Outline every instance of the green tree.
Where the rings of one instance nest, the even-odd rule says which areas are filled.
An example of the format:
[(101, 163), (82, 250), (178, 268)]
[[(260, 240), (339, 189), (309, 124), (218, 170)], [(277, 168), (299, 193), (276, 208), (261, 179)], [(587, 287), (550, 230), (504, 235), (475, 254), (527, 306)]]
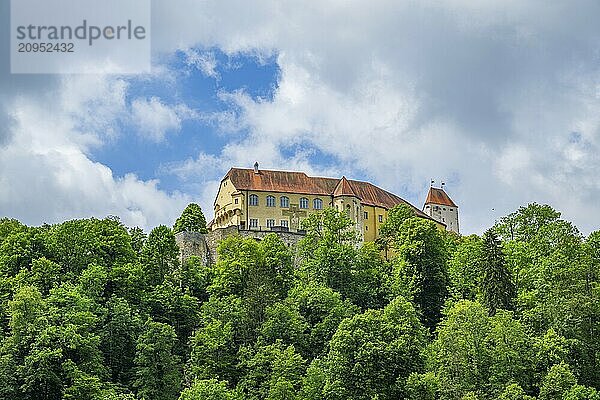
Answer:
[(99, 338), (95, 330), (98, 324), (98, 319), (94, 312), (96, 305), (92, 300), (81, 294), (77, 287), (68, 282), (51, 290), (47, 299), (42, 299), (40, 293), (36, 288), (24, 287), (19, 289), (10, 305), (12, 318), (10, 324), (12, 332), (10, 338), (14, 356), (11, 362), (15, 365), (16, 379), (23, 397), (29, 399), (46, 399), (59, 398), (75, 393), (92, 393), (98, 378), (104, 376), (105, 369), (102, 363), (102, 355), (99, 349)]
[(439, 398), (439, 387), (440, 383), (439, 380), (435, 374), (431, 372), (421, 373), (412, 372), (406, 382), (406, 398), (409, 400), (435, 400)]
[(516, 294), (516, 290), (511, 273), (506, 266), (505, 260), (500, 241), (497, 237), (493, 230), (489, 230), (484, 234), (483, 241), (483, 258), (481, 263), (481, 267), (483, 275), (481, 286), (483, 296), (483, 300), (488, 309), (490, 315), (494, 315), (498, 309), (512, 310)]
[(567, 364), (561, 363), (562, 364), (557, 364), (551, 367), (546, 376), (543, 380), (540, 389), (539, 400), (562, 400), (565, 395), (577, 384), (576, 380)]
[(143, 248), (141, 257), (143, 266), (146, 272), (146, 278), (149, 286), (154, 286), (159, 285), (164, 281), (165, 275), (173, 272), (179, 265), (179, 250), (173, 233), (167, 226), (161, 225), (152, 230)]
[(345, 212), (341, 212), (331, 208), (314, 213), (302, 222), (302, 226), (306, 231), (306, 235), (298, 245), (301, 262), (301, 277), (305, 281), (327, 286), (340, 293), (346, 297), (351, 294), (352, 286), (352, 273), (353, 263), (356, 256), (356, 249), (359, 239), (353, 223)]
[(181, 268), (176, 271), (173, 277), (174, 279), (182, 289), (187, 291), (199, 300), (203, 302), (207, 300), (209, 296), (208, 289), (212, 281), (214, 272), (212, 267), (205, 265), (200, 257), (194, 256), (190, 256), (181, 266)]
[(86, 373), (79, 368), (73, 361), (69, 360), (63, 364), (63, 369), (67, 378), (67, 382), (62, 399), (69, 400), (89, 399), (92, 400), (104, 400), (104, 395), (102, 386), (102, 382), (98, 376)]
[(240, 363), (242, 376), (236, 388), (244, 394), (244, 398), (251, 400), (294, 398), (300, 387), (305, 367), (305, 360), (297, 353), (292, 345), (286, 346), (280, 341), (264, 346), (259, 343), (252, 347), (240, 349)]
[(236, 394), (236, 393), (228, 389), (226, 382), (213, 379), (209, 379), (205, 380), (196, 380), (191, 387), (184, 390), (180, 395), (179, 400), (237, 400), (242, 398)]
[(140, 256), (145, 243), (147, 239), (147, 236), (141, 228), (137, 227), (133, 227), (128, 230), (130, 236), (131, 244), (133, 250), (137, 256)]
[(350, 300), (364, 310), (369, 309), (376, 309), (383, 308), (389, 301), (392, 296), (389, 289), (389, 285), (390, 275), (389, 266), (383, 259), (379, 251), (376, 247), (374, 243), (364, 243), (356, 254), (354, 262), (351, 271), (351, 281), (352, 287), (348, 294)]
[(404, 397), (406, 380), (412, 372), (420, 372), (424, 366), (421, 354), (426, 342), (426, 333), (418, 318), (417, 313), (411, 303), (400, 296), (382, 310), (368, 310), (342, 322), (330, 342), (330, 349), (327, 356), (326, 373), (327, 377), (323, 391), (323, 397), (327, 399), (395, 399)]
[(309, 328), (305, 318), (300, 313), (298, 309), (298, 305), (288, 299), (288, 301), (275, 303), (266, 310), (266, 314), (265, 321), (261, 327), (259, 339), (263, 343), (272, 344), (278, 341), (278, 340), (287, 345), (293, 345), (301, 354), (306, 355), (312, 354), (311, 350), (308, 345), (307, 332)]
[(90, 264), (88, 267), (81, 271), (78, 281), (78, 285), (80, 292), (100, 305), (104, 298), (108, 280), (106, 268), (100, 265), (94, 264)]
[(437, 337), (428, 350), (429, 366), (439, 379), (442, 398), (453, 399), (460, 398), (472, 391), (481, 397), (492, 397), (500, 395), (509, 383), (516, 383), (531, 390), (531, 379), (534, 369), (534, 354), (532, 342), (521, 323), (513, 317), (511, 312), (501, 311), (491, 318), (480, 303), (464, 300), (456, 303), (450, 308), (438, 328)]
[(51, 227), (45, 235), (45, 239), (51, 259), (63, 267), (63, 271), (70, 280), (78, 276), (80, 272), (90, 264), (94, 263), (103, 266), (108, 269), (115, 265), (134, 261), (135, 254), (131, 246), (131, 239), (126, 228), (116, 217), (109, 217), (99, 220), (94, 218), (68, 221)]
[(437, 338), (431, 345), (427, 353), (430, 367), (440, 379), (440, 389), (443, 399), (458, 399), (470, 391), (484, 390), (488, 382), (490, 362), (490, 351), (487, 340), (490, 330), (490, 326), (487, 313), (479, 303), (463, 300), (454, 304), (438, 327)]
[(206, 220), (201, 208), (198, 204), (194, 203), (190, 203), (184, 210), (181, 215), (176, 221), (173, 228), (173, 233), (186, 232), (191, 232), (208, 233), (206, 225)]
[(140, 398), (160, 400), (168, 400), (175, 399), (179, 396), (181, 384), (181, 367), (179, 358), (174, 353), (174, 348), (177, 337), (173, 328), (168, 325), (148, 319), (144, 325), (143, 331), (137, 340), (135, 361), (136, 375), (134, 385)]
[(386, 255), (392, 247), (397, 246), (397, 243), (400, 239), (399, 235), (402, 230), (401, 228), (404, 222), (412, 218), (416, 218), (415, 210), (407, 204), (399, 204), (389, 209), (385, 222), (381, 225), (377, 242), (380, 247), (385, 251)]
[(533, 342), (520, 321), (514, 317), (513, 312), (503, 311), (498, 311), (493, 317), (489, 318), (490, 328), (487, 338), (487, 345), (491, 359), (488, 374), (490, 390), (494, 395), (498, 395), (507, 384), (514, 382), (526, 389), (531, 393), (533, 384), (532, 379), (535, 368), (535, 355)]
[(26, 231), (27, 227), (17, 220), (15, 219), (11, 219), (3, 216), (0, 220), (0, 245), (5, 239), (5, 238), (14, 233)]
[(25, 286), (20, 288), (16, 291), (12, 300), (9, 304), (10, 316), (10, 320), (9, 324), (11, 331), (14, 344), (18, 346), (20, 352), (26, 351), (40, 331), (46, 325), (47, 321), (44, 314), (45, 303), (39, 290), (34, 287)]
[(134, 360), (136, 352), (136, 341), (142, 329), (142, 322), (136, 310), (131, 307), (125, 299), (114, 296), (109, 299), (106, 305), (107, 313), (102, 329), (100, 346), (104, 354), (105, 364), (109, 371), (112, 382), (119, 383), (128, 386), (132, 383), (134, 376)]
[(52, 288), (57, 286), (61, 281), (61, 266), (43, 257), (32, 261), (32, 264), (30, 278), (31, 283), (35, 285), (44, 295), (47, 295)]
[(595, 388), (579, 385), (575, 385), (563, 396), (564, 400), (600, 400), (600, 395)]
[(113, 267), (108, 273), (109, 283), (109, 293), (126, 299), (130, 304), (139, 305), (146, 291), (151, 290), (151, 287), (148, 286), (148, 280), (145, 268), (139, 263), (129, 263)]
[(7, 235), (0, 244), (0, 274), (5, 277), (11, 277), (16, 275), (21, 271), (30, 269), (34, 260), (46, 256), (46, 250), (41, 235), (36, 228), (24, 228), (22, 229), (14, 230), (13, 233)]
[(498, 400), (535, 400), (535, 398), (528, 395), (525, 392), (518, 384), (513, 383), (506, 386), (505, 390), (502, 392), (498, 398)]
[(176, 286), (174, 282), (166, 279), (163, 283), (154, 287), (143, 297), (142, 306), (145, 311), (150, 314), (154, 321), (166, 323), (174, 328), (178, 339), (174, 350), (176, 354), (183, 358), (187, 358), (189, 354), (189, 338), (197, 327), (199, 320), (199, 302), (197, 298), (188, 294), (185, 290)]
[(494, 227), (497, 234), (504, 240), (508, 240), (531, 241), (538, 233), (540, 228), (558, 220), (561, 214), (548, 205), (540, 205), (536, 203), (532, 203), (526, 206), (521, 207), (516, 211), (501, 219)]
[(191, 338), (191, 354), (187, 369), (187, 376), (190, 381), (198, 379), (210, 379), (214, 378), (236, 384), (239, 378), (237, 354), (239, 347), (247, 343), (246, 338), (244, 309), (242, 299), (236, 296), (231, 295), (224, 297), (211, 296), (208, 302), (204, 303), (200, 314), (200, 327), (196, 330)]
[(415, 218), (411, 218), (405, 221), (402, 225), (395, 241), (394, 248), (398, 255), (394, 268), (394, 273), (395, 286), (397, 293), (402, 294), (407, 293), (411, 295), (421, 314), (423, 324), (432, 332), (441, 317), (441, 310), (447, 295), (447, 284), (448, 280), (447, 265), (447, 255), (443, 240), (437, 227), (433, 222)]
[(322, 358), (317, 357), (312, 360), (307, 369), (305, 375), (302, 380), (302, 387), (298, 397), (302, 399), (311, 400), (319, 400), (323, 399), (323, 392), (327, 379), (327, 368), (326, 361)]
[(550, 368), (555, 365), (563, 363), (567, 364), (570, 358), (570, 354), (572, 351), (573, 341), (567, 339), (563, 336), (558, 334), (554, 329), (550, 328), (543, 336), (538, 336), (534, 338), (533, 346), (535, 354), (536, 365), (535, 370), (535, 381), (540, 382)]
[(450, 283), (450, 290), (452, 297), (458, 300), (475, 300), (479, 292), (479, 286), (481, 282), (483, 254), (483, 241), (478, 235), (471, 235), (466, 237), (462, 238), (456, 249), (452, 254), (448, 264), (448, 268)]
[(341, 295), (330, 288), (320, 285), (310, 284), (308, 285), (300, 284), (290, 292), (289, 298), (289, 302), (297, 308), (300, 315), (308, 325), (308, 331), (306, 339), (306, 353), (304, 353), (307, 358), (312, 358), (324, 354), (328, 343), (338, 328), (342, 320), (353, 316), (359, 312), (358, 307), (351, 303), (348, 299), (343, 300)]
[(244, 334), (249, 340), (257, 337), (260, 326), (264, 321), (266, 309), (271, 305), (285, 297), (293, 278), (293, 271), (290, 251), (278, 236), (274, 234), (266, 235), (261, 243), (252, 238), (242, 238), (238, 236), (232, 236), (222, 240), (217, 249), (219, 255), (217, 263), (213, 271), (213, 280), (207, 291), (217, 296), (235, 295), (241, 297), (244, 310)]

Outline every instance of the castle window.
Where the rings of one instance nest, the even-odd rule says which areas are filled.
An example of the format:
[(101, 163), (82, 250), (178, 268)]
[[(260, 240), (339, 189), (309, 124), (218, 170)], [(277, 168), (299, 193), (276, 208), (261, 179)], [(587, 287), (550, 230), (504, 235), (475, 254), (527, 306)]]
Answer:
[(288, 220), (281, 220), (280, 223), (281, 226), (286, 228), (290, 227), (289, 226)]
[(270, 195), (266, 197), (266, 206), (269, 207), (275, 207), (275, 197)]
[(267, 228), (273, 228), (271, 227), (275, 226), (275, 220), (273, 219), (268, 219), (267, 218), (266, 223)]
[(317, 210), (321, 210), (323, 207), (323, 203), (321, 199), (316, 198), (316, 199), (313, 200), (313, 208)]
[(249, 221), (249, 227), (252, 228), (257, 228), (258, 226), (258, 219), (254, 218), (251, 218)]
[(368, 231), (368, 226), (365, 226), (365, 231)]
[(383, 221), (383, 216), (381, 215), (378, 216), (378, 220), (381, 224)]
[(306, 198), (300, 198), (299, 201), (299, 208), (304, 209), (308, 209), (309, 207), (309, 200)]
[(259, 199), (257, 195), (253, 194), (249, 196), (249, 205), (252, 206), (258, 206), (259, 204)]
[(364, 214), (364, 219), (367, 220), (368, 218), (368, 212), (365, 211)]
[(283, 208), (289, 208), (289, 198), (286, 196), (281, 196), (280, 199), (280, 207)]
[(235, 204), (238, 204), (239, 203), (239, 199), (237, 198), (235, 198), (234, 201)]

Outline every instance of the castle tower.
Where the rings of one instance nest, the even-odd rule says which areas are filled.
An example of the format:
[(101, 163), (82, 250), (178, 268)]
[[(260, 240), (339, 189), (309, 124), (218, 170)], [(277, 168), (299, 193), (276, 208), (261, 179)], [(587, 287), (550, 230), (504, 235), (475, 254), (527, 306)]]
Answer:
[(446, 225), (446, 230), (459, 233), (459, 222), (458, 207), (450, 198), (443, 188), (436, 188), (432, 186), (429, 190), (423, 209), (423, 212), (438, 221)]
[(363, 233), (363, 219), (362, 217), (363, 213), (361, 200), (352, 187), (352, 186), (344, 175), (339, 181), (334, 190), (333, 195), (333, 204), (335, 208), (341, 211), (345, 211), (350, 219), (353, 221), (358, 232), (362, 235)]

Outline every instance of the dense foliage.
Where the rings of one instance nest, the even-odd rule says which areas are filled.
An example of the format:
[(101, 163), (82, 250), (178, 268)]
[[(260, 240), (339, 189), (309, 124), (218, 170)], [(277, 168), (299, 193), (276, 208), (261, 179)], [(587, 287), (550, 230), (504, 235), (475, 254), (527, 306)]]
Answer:
[(207, 227), (206, 220), (201, 208), (198, 204), (194, 203), (190, 203), (184, 210), (179, 218), (175, 222), (173, 229), (174, 233), (184, 232), (185, 231), (192, 232), (207, 233)]
[(392, 209), (377, 243), (362, 244), (346, 214), (330, 209), (312, 215), (303, 223), (307, 233), (296, 249), (288, 246), (273, 233), (260, 240), (231, 236), (219, 243), (217, 264), (208, 266), (193, 257), (181, 265), (174, 231), (207, 229), (198, 206), (189, 206), (172, 229), (162, 225), (145, 234), (140, 228), (128, 229), (115, 218), (77, 220), (31, 228), (9, 218), (0, 219), (0, 400), (72, 399), (223, 400), (412, 399), (599, 400), (600, 378), (600, 230), (584, 237), (552, 207), (531, 204), (503, 218), (483, 235), (462, 237), (441, 231), (430, 221), (414, 218), (411, 210), (403, 206)]

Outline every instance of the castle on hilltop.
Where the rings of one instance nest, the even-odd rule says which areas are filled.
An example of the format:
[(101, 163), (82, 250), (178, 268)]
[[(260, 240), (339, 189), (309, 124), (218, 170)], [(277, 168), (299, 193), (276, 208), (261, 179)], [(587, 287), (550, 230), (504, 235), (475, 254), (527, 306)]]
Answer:
[(225, 237), (234, 234), (260, 239), (269, 233), (275, 232), (289, 245), (295, 244), (305, 235), (300, 223), (311, 214), (328, 207), (333, 207), (340, 211), (345, 211), (353, 222), (363, 241), (374, 241), (378, 238), (381, 226), (387, 218), (388, 210), (397, 205), (404, 204), (412, 208), (416, 216), (433, 221), (441, 228), (459, 233), (458, 207), (442, 188), (431, 187), (422, 210), (398, 196), (368, 182), (347, 179), (344, 175), (340, 178), (312, 177), (300, 172), (269, 170), (260, 170), (257, 162), (253, 169), (231, 168), (221, 181), (214, 203), (214, 219), (208, 224), (209, 234), (182, 232), (175, 236), (181, 250), (181, 260), (193, 255), (202, 257), (207, 264), (216, 261), (216, 247), (219, 241)]
[(458, 207), (442, 188), (431, 187), (423, 209), (419, 209), (400, 197), (368, 182), (347, 179), (344, 175), (340, 178), (311, 177), (302, 172), (267, 170), (260, 170), (257, 162), (253, 169), (231, 168), (222, 180), (214, 204), (214, 218), (209, 225), (211, 230), (219, 229), (231, 226), (238, 226), (241, 230), (296, 231), (301, 229), (301, 221), (312, 213), (327, 207), (333, 207), (348, 214), (364, 241), (374, 241), (378, 236), (380, 227), (386, 219), (388, 210), (398, 204), (404, 204), (410, 206), (418, 217), (433, 220), (441, 227), (459, 233)]

